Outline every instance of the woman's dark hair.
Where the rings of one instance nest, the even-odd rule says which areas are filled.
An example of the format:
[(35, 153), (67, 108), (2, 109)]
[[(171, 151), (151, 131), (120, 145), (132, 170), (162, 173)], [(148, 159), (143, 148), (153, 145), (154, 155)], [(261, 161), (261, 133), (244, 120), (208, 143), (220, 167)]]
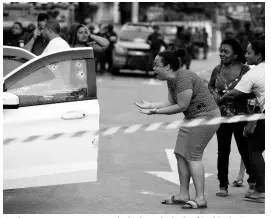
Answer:
[(252, 40), (254, 41), (250, 41), (252, 42), (250, 43), (253, 50), (255, 54), (255, 55), (260, 54), (262, 55), (263, 61), (265, 61), (265, 42), (261, 40)]
[(236, 39), (232, 38), (227, 39), (223, 40), (220, 47), (223, 45), (227, 45), (231, 46), (232, 49), (237, 56), (236, 61), (238, 61), (244, 64), (245, 62), (246, 64), (245, 51), (243, 47), (240, 42)]
[(41, 21), (49, 20), (49, 16), (45, 13), (39, 13), (37, 19), (38, 22), (43, 22)]
[(23, 26), (21, 22), (17, 22), (17, 21), (12, 24), (14, 25), (15, 24), (19, 25), (22, 30), (23, 28)]
[(173, 51), (167, 50), (159, 53), (158, 55), (163, 58), (162, 59), (161, 62), (162, 62), (164, 66), (169, 65), (173, 71), (177, 71), (180, 67), (180, 63), (179, 58), (183, 58), (185, 57), (187, 53), (185, 49), (179, 49), (175, 51)]
[(85, 26), (82, 24), (76, 24), (72, 26), (70, 32), (69, 43), (71, 47), (74, 47), (77, 43), (77, 33), (79, 29), (80, 28)]

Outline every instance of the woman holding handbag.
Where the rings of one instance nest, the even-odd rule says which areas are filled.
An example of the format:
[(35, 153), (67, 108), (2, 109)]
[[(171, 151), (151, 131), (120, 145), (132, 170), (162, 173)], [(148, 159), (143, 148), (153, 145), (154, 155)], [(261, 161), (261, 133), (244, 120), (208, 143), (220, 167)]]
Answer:
[[(260, 40), (253, 40), (248, 46), (246, 55), (247, 63), (251, 65), (255, 64), (256, 66), (245, 74), (235, 88), (231, 91), (226, 94), (222, 97), (218, 99), (218, 104), (223, 104), (234, 100), (243, 98), (250, 93), (254, 93), (262, 113), (265, 113), (265, 42)], [(245, 195), (245, 200), (263, 203), (265, 199), (265, 162), (262, 154), (265, 149), (265, 120), (263, 119), (257, 121), (256, 127), (252, 135), (248, 139), (248, 149), (250, 164), (252, 170), (255, 175), (256, 179), (256, 183), (255, 190)]]

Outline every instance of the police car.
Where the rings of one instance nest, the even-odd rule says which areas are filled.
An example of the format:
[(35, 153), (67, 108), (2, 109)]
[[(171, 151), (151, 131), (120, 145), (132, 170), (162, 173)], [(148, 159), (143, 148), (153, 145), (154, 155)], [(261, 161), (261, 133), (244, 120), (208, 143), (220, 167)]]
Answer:
[(11, 189), (55, 185), (97, 181), (97, 163), (99, 136), (99, 120), (100, 110), (97, 95), (94, 55), (92, 48), (76, 48), (49, 54), (43, 55), (37, 57), (23, 49), (11, 47), (4, 47), (3, 52), (4, 59), (3, 92), (3, 181), (4, 189)]
[(153, 31), (152, 26), (147, 23), (128, 23), (123, 25), (119, 33), (118, 39), (114, 47), (112, 59), (113, 59), (113, 74), (119, 74), (120, 69), (131, 70), (142, 70), (147, 72), (152, 69), (152, 66), (148, 66), (149, 60), (150, 45), (146, 42), (147, 38)]

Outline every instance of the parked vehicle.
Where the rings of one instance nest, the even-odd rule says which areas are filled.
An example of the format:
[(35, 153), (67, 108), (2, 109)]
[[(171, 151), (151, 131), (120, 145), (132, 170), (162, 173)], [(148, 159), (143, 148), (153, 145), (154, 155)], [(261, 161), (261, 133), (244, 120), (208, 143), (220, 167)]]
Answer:
[[(3, 181), (4, 189), (11, 189), (55, 185), (97, 181), (97, 163), (99, 135), (99, 118), (100, 112), (97, 94), (94, 55), (92, 48), (75, 48), (65, 51), (42, 55), (32, 58), (4, 75), (3, 94)], [(18, 58), (23, 59), (32, 56), (26, 51), (20, 48), (12, 49), (4, 47), (4, 57), (7, 53), (15, 55), (16, 49)]]
[(159, 22), (152, 22), (152, 25), (156, 25), (159, 26), (159, 32), (164, 36), (164, 40), (167, 45), (168, 45), (168, 49), (169, 49), (173, 48), (174, 42), (176, 36), (177, 30), (177, 24), (173, 22), (161, 22), (157, 21)]
[(3, 46), (3, 77), (4, 77), (9, 73), (18, 67), (30, 60), (36, 57), (36, 55), (24, 49), (22, 49), (18, 47), (10, 46)]
[(113, 73), (115, 74), (119, 73), (120, 69), (140, 70), (147, 71), (151, 68), (148, 65), (148, 59), (149, 55), (150, 47), (146, 42), (148, 35), (153, 32), (152, 25), (148, 23), (126, 23), (121, 29), (119, 33), (118, 38), (113, 51)]

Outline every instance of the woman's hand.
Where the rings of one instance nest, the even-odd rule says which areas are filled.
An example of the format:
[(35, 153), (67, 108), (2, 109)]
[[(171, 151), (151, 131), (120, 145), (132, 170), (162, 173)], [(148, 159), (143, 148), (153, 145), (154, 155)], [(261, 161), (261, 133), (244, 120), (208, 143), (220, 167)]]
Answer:
[(151, 108), (151, 103), (143, 100), (140, 102), (135, 102), (133, 103), (141, 109), (151, 109), (152, 107)]
[(140, 109), (142, 108), (139, 109), (141, 113), (149, 115), (155, 114), (157, 109), (158, 108), (148, 109)]
[(91, 34), (88, 27), (82, 24), (82, 26), (84, 26), (86, 30), (89, 37), (91, 38)]

